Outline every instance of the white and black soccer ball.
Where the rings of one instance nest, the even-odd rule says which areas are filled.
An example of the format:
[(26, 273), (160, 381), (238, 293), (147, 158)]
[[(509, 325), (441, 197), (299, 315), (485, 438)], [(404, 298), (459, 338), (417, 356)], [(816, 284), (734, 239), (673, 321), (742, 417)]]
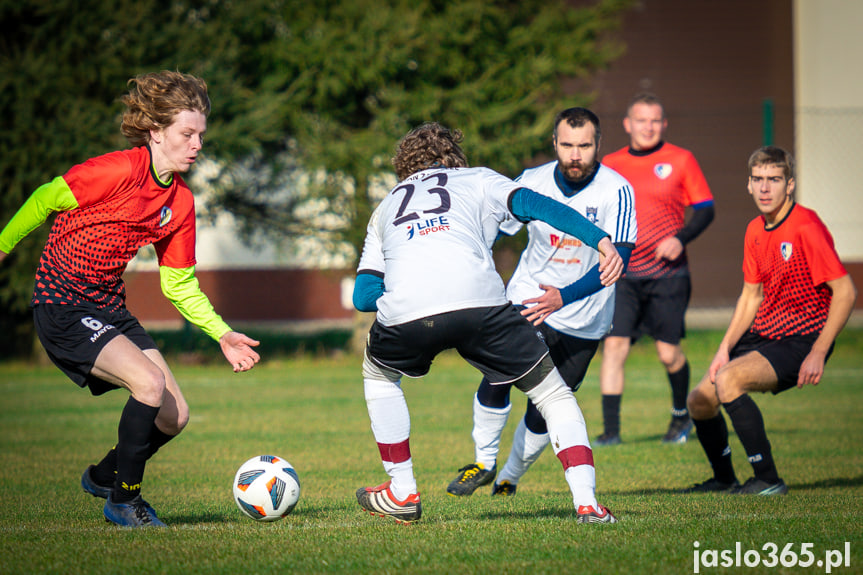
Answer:
[(249, 459), (238, 470), (233, 481), (233, 496), (238, 507), (247, 516), (259, 521), (276, 521), (289, 514), (295, 508), (300, 496), (300, 482), (296, 471), (290, 463), (283, 458), (271, 455), (261, 455)]

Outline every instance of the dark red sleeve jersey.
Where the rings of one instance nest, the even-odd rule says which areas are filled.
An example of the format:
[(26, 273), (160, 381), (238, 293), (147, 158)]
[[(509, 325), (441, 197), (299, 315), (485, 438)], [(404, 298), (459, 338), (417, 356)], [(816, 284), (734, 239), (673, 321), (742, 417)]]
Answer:
[(193, 195), (178, 173), (167, 186), (160, 182), (153, 170), (149, 147), (138, 148), (111, 153), (91, 159), (70, 169), (63, 177), (77, 200), (78, 208), (60, 213), (53, 224), (37, 270), (33, 304), (49, 303), (93, 306), (115, 311), (125, 305), (125, 288), (121, 277), (128, 263), (142, 246), (154, 243), (160, 264), (172, 267), (188, 267), (195, 264), (195, 216)]
[(751, 221), (745, 234), (743, 270), (746, 283), (762, 284), (764, 298), (758, 309), (752, 328), (755, 333), (770, 339), (780, 339), (790, 336), (820, 333), (826, 321), (832, 296), (826, 282), (848, 275), (836, 252), (831, 234), (813, 210), (795, 204), (784, 220), (776, 227), (766, 231), (763, 215)]
[(673, 262), (655, 260), (655, 249), (660, 241), (675, 234), (684, 226), (686, 207), (714, 199), (702, 171), (693, 154), (689, 151), (665, 142), (657, 149), (645, 154), (640, 154), (626, 147), (604, 157), (602, 163), (614, 169), (631, 183), (635, 198), (638, 239), (627, 268), (626, 276), (630, 278), (653, 278), (685, 276), (689, 274), (685, 250), (683, 255)]

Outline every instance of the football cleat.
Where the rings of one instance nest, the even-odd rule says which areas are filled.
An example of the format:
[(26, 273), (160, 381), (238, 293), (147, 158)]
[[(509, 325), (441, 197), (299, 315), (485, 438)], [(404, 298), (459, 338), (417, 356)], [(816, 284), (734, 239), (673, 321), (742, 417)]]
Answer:
[(681, 490), (678, 492), (683, 494), (700, 493), (729, 493), (736, 489), (740, 488), (740, 484), (736, 479), (730, 483), (718, 481), (715, 477)]
[(487, 470), (483, 464), (473, 463), (459, 469), (459, 475), (451, 482), (447, 488), (447, 493), (453, 496), (469, 496), (478, 488), (492, 482), (496, 475), (496, 465), (491, 468), (491, 470)]
[(83, 472), (81, 479), (81, 485), (84, 491), (96, 497), (107, 499), (112, 492), (114, 486), (106, 486), (100, 485), (93, 480), (91, 473), (91, 471), (95, 466), (91, 465)]
[(604, 433), (595, 439), (592, 445), (594, 446), (603, 447), (617, 445), (621, 444), (621, 439), (619, 435), (613, 435)]
[(167, 527), (156, 515), (155, 510), (139, 495), (130, 501), (125, 503), (115, 503), (110, 496), (107, 498), (103, 513), (107, 521), (126, 527)]
[(579, 506), (577, 512), (577, 523), (616, 523), (617, 521), (610, 511), (600, 504), (597, 503), (598, 511), (592, 506)]
[(692, 420), (688, 415), (684, 417), (673, 417), (669, 425), (667, 433), (663, 436), (662, 441), (664, 443), (675, 444), (682, 444), (686, 443), (689, 435), (694, 426)]
[(419, 493), (411, 494), (403, 501), (397, 500), (390, 490), (391, 480), (383, 484), (375, 487), (364, 487), (357, 490), (356, 497), (361, 507), (370, 514), (382, 517), (391, 517), (398, 523), (411, 523), (420, 519), (422, 510)]
[(514, 484), (507, 480), (504, 480), (499, 483), (493, 484), (491, 496), (513, 496), (516, 494), (517, 486), (518, 485)]
[(752, 477), (742, 485), (729, 492), (733, 494), (770, 495), (783, 495), (787, 494), (788, 490), (786, 485), (781, 478), (775, 483), (771, 483)]

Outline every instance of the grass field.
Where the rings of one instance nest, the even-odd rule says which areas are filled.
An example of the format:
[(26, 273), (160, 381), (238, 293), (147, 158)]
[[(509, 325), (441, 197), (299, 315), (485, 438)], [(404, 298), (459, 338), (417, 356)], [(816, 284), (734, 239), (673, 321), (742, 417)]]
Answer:
[[(359, 358), (348, 356), (269, 359), (247, 374), (235, 375), (224, 365), (174, 367), (193, 412), (188, 429), (154, 458), (148, 467), (143, 493), (170, 528), (161, 530), (125, 530), (104, 523), (101, 502), (83, 493), (78, 484), (81, 472), (113, 443), (125, 394), (118, 392), (94, 399), (65, 379), (58, 370), (11, 363), (0, 365), (0, 573), (184, 573), (514, 573), (693, 573), (698, 553), (700, 573), (823, 573), (842, 551), (842, 565), (831, 568), (832, 573), (863, 573), (863, 421), (859, 415), (863, 388), (863, 330), (844, 331), (819, 387), (755, 398), (763, 410), (779, 470), (791, 489), (787, 497), (683, 496), (674, 491), (709, 477), (708, 465), (696, 440), (679, 447), (659, 443), (668, 421), (669, 388), (650, 345), (636, 345), (627, 369), (628, 385), (623, 404), (623, 445), (595, 450), (599, 497), (620, 519), (619, 525), (578, 525), (559, 463), (549, 449), (523, 480), (515, 498), (492, 499), (485, 490), (465, 499), (448, 498), (444, 490), (460, 466), (472, 461), (471, 401), (479, 376), (455, 355), (441, 355), (428, 377), (403, 384), (412, 416), (411, 445), (425, 511), (421, 522), (407, 527), (361, 513), (353, 495), (356, 488), (385, 480), (363, 401)], [(295, 512), (280, 522), (260, 525), (241, 515), (230, 496), (234, 470), (250, 456), (262, 453), (280, 454), (298, 468), (303, 492)], [(596, 360), (578, 396), (592, 438), (602, 431)], [(696, 379), (705, 371), (721, 333), (693, 332), (685, 343)], [(770, 567), (710, 567), (713, 551), (728, 550), (733, 562), (738, 542), (742, 551), (757, 550)], [(513, 393), (514, 407), (503, 441), (503, 460), (524, 405), (523, 396)], [(740, 444), (731, 437), (739, 480), (752, 474)], [(812, 566), (802, 567), (784, 550), (812, 550)]]

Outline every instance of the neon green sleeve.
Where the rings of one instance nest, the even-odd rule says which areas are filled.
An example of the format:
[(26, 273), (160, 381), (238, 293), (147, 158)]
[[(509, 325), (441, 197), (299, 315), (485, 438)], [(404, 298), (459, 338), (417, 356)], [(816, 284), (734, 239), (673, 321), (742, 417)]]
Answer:
[(199, 284), (194, 274), (195, 270), (194, 266), (186, 268), (173, 268), (165, 266), (160, 266), (160, 282), (162, 291), (166, 298), (174, 305), (184, 318), (201, 328), (208, 335), (217, 341), (226, 333), (232, 330), (215, 311), (207, 296), (200, 289)]
[(0, 250), (8, 254), (25, 237), (44, 222), (52, 212), (73, 210), (78, 207), (78, 203), (67, 183), (62, 177), (57, 177), (53, 180), (37, 188), (0, 233)]

